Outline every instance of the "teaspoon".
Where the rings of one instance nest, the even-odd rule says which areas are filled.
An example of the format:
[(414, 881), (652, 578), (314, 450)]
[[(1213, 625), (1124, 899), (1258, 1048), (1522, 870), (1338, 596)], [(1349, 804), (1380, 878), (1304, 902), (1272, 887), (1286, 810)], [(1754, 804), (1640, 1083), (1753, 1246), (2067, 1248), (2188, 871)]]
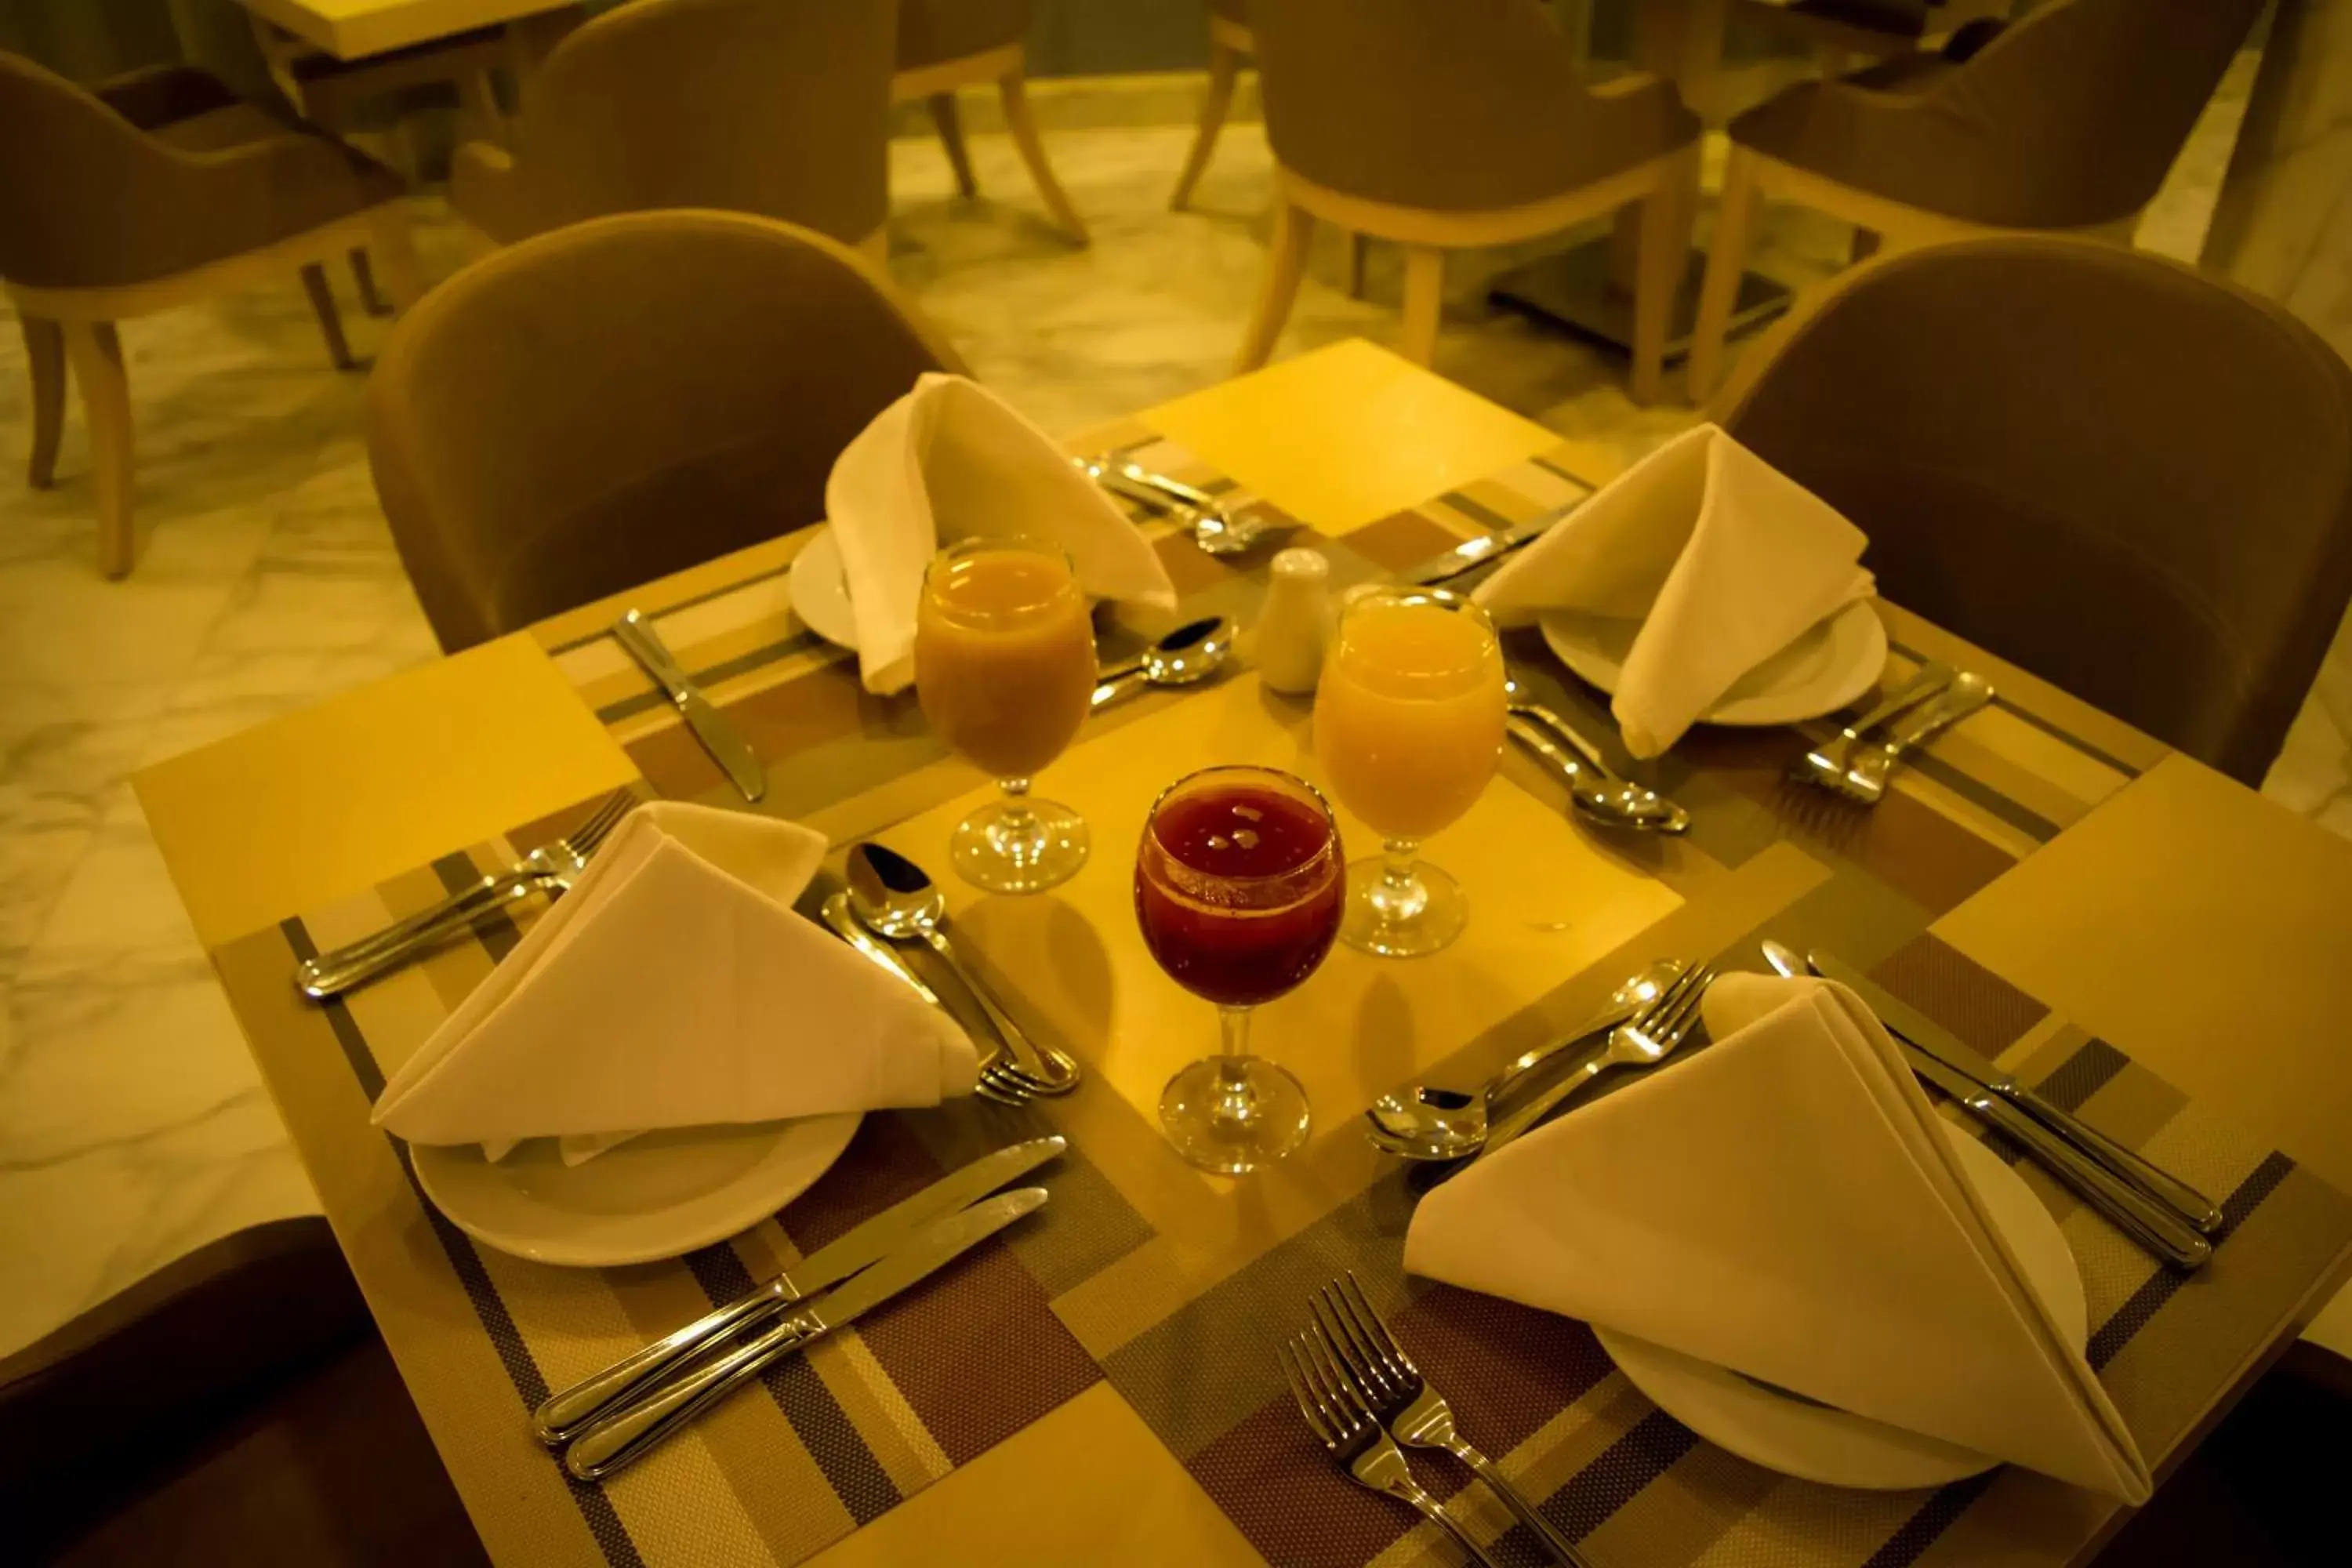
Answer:
[[(1673, 836), (1686, 832), (1690, 825), (1689, 812), (1670, 799), (1614, 774), (1601, 762), (1597, 750), (1552, 710), (1531, 703), (1511, 703), (1506, 727), (1514, 740), (1555, 768), (1570, 786), (1572, 806), (1589, 820), (1604, 826)], [(1568, 741), (1578, 755), (1559, 744), (1558, 740)]]
[(1202, 683), (1214, 677), (1229, 663), (1234, 645), (1234, 625), (1226, 616), (1213, 616), (1190, 622), (1164, 635), (1136, 658), (1105, 670), (1092, 696), (1091, 708), (1098, 710), (1132, 696), (1148, 687), (1182, 687)]

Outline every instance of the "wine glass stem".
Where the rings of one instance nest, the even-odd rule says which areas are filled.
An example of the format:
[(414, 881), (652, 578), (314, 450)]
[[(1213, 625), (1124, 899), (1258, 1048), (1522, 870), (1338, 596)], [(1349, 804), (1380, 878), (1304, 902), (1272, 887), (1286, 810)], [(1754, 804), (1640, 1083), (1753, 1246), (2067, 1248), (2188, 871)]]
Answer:
[(1409, 899), (1418, 892), (1419, 879), (1415, 874), (1418, 840), (1391, 837), (1383, 840), (1382, 880), (1391, 894), (1400, 900)]
[(1261, 1107), (1244, 1064), (1248, 1055), (1248, 1037), (1251, 1008), (1227, 1005), (1219, 1007), (1222, 1049), (1219, 1064), (1219, 1091), (1213, 1114), (1216, 1120), (1230, 1126), (1245, 1127), (1256, 1120)]

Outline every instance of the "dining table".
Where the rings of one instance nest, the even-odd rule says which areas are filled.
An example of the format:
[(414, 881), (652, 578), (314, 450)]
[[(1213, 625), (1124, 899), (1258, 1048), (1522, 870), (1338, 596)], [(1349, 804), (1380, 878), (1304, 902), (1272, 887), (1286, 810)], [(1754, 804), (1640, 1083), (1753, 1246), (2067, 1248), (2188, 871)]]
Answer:
[(546, 25), (559, 14), (573, 9), (572, 0), (239, 0), (247, 10), (338, 59), (350, 61), (431, 43), (485, 27), (504, 27), (518, 70), (526, 75), (550, 44)]
[[(1340, 949), (1307, 984), (1259, 1010), (1255, 1046), (1298, 1076), (1316, 1121), (1298, 1154), (1239, 1181), (1192, 1169), (1164, 1142), (1154, 1116), (1162, 1083), (1213, 1040), (1212, 1007), (1165, 1005), (1132, 913), (1132, 847), (1156, 793), (1194, 766), (1259, 761), (1314, 776), (1310, 701), (1265, 690), (1243, 656), (1223, 679), (1106, 706), (1038, 785), (1092, 821), (1092, 860), (1052, 893), (986, 898), (942, 875), (964, 949), (1024, 1027), (1078, 1059), (1087, 1080), (1063, 1099), (869, 1113), (835, 1167), (774, 1217), (678, 1258), (613, 1268), (552, 1268), (479, 1243), (424, 1198), (407, 1147), (369, 1121), (380, 1089), (536, 918), (520, 903), (417, 964), (323, 1005), (297, 993), (295, 965), (496, 869), (581, 819), (615, 787), (801, 821), (845, 850), (869, 838), (942, 867), (949, 827), (992, 786), (928, 730), (912, 695), (877, 697), (790, 608), (800, 530), (574, 609), (148, 769), (134, 783), (164, 858), (375, 1321), (491, 1560), (510, 1568), (905, 1563), (1394, 1565), (1459, 1561), (1429, 1522), (1349, 1483), (1299, 1419), (1276, 1353), (1322, 1283), (1352, 1270), (1481, 1446), (1599, 1568), (2084, 1563), (2129, 1513), (2118, 1501), (2011, 1466), (1924, 1490), (1852, 1490), (1776, 1474), (1699, 1438), (1632, 1385), (1581, 1322), (1402, 1274), (1403, 1232), (1429, 1177), (1371, 1147), (1360, 1114), (1381, 1093), (1414, 1081), (1469, 1084), (1590, 1016), (1625, 977), (1664, 956), (1762, 971), (1762, 939), (1831, 950), (2044, 1096), (2214, 1195), (2224, 1218), (2210, 1264), (2190, 1275), (2162, 1267), (2030, 1163), (2016, 1167), (2075, 1256), (2089, 1310), (2086, 1356), (2158, 1479), (2174, 1469), (2352, 1273), (2352, 844), (1900, 605), (1881, 602), (1890, 687), (1932, 658), (1987, 675), (1999, 696), (1905, 767), (1874, 809), (1789, 781), (1788, 765), (1843, 720), (1749, 730), (1703, 725), (1652, 763), (1625, 756), (1606, 710), (1524, 630), (1504, 636), (1517, 679), (1692, 814), (1685, 837), (1610, 835), (1572, 817), (1559, 776), (1515, 752), (1470, 813), (1432, 844), (1471, 900), (1468, 929), (1444, 954), (1393, 962)], [(1349, 340), (1174, 400), (1066, 442), (1186, 480), (1323, 553), (1338, 587), (1403, 575), (1464, 541), (1564, 515), (1619, 464), (1366, 342)], [(573, 1479), (530, 1430), (545, 1396), (698, 1316), (982, 1152), (1049, 1131), (1068, 1139), (1041, 1213), (763, 1378), (604, 1484)], [(1192, 616), (1254, 617), (1271, 552), (1213, 558), (1164, 520), (1140, 516), (1181, 597), (1173, 612), (1113, 615), (1101, 632), (1106, 660)], [(632, 607), (650, 621), (766, 767), (766, 796), (749, 807), (609, 629)], [(1472, 1486), (1456, 1501), (1507, 1562), (1543, 1561), (1491, 1497)]]

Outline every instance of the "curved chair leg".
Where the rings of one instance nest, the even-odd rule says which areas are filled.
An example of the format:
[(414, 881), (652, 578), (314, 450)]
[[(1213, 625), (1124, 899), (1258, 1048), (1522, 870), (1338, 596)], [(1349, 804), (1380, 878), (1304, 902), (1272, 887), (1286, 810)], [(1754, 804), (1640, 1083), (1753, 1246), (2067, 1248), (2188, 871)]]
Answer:
[(1640, 201), (1629, 394), (1634, 404), (1647, 407), (1662, 396), (1664, 352), (1669, 322), (1685, 265), (1686, 205), (1694, 196), (1697, 174), (1696, 149), (1664, 162), (1654, 187)]
[(471, 125), (472, 133), (503, 148), (511, 145), (507, 121), (499, 104), (492, 77), (488, 70), (477, 70), (460, 78), (457, 83), (460, 118)]
[(1414, 246), (1406, 248), (1402, 328), (1400, 351), (1411, 362), (1427, 367), (1433, 361), (1441, 322), (1444, 265), (1444, 251), (1434, 247)]
[(119, 578), (128, 574), (134, 560), (133, 506), (133, 432), (126, 374), (119, 337), (112, 322), (70, 322), (63, 327), (65, 347), (80, 391), (90, 434), (91, 458), (99, 519), (99, 565), (105, 577)]
[(1856, 226), (1851, 240), (1849, 254), (1849, 265), (1859, 265), (1874, 257), (1881, 247), (1884, 237), (1875, 231)]
[(1234, 95), (1241, 58), (1240, 52), (1212, 38), (1208, 90), (1203, 101), (1195, 138), (1171, 197), (1171, 211), (1185, 208), (1198, 182), (1209, 163)]
[(1265, 363), (1289, 314), (1303, 273), (1307, 246), (1315, 222), (1311, 214), (1278, 197), (1275, 215), (1274, 230), (1260, 294), (1236, 363), (1236, 373), (1253, 370)]
[(378, 288), (368, 254), (364, 247), (353, 247), (349, 253), (351, 268), (358, 294), (365, 312), (373, 318), (391, 315), (391, 306), (384, 299)]
[(32, 438), (27, 481), (34, 489), (48, 489), (54, 484), (56, 461), (62, 432), (67, 383), (64, 340), (61, 327), (54, 321), (20, 314), (19, 321), (26, 350), (33, 405)]
[(1053, 173), (1026, 96), (1024, 77), (1016, 68), (1000, 80), (1004, 120), (1042, 199), (1057, 226), (1076, 243), (1083, 246), (1089, 243), (1087, 231)]
[(1721, 372), (1731, 313), (1744, 270), (1761, 200), (1756, 154), (1735, 144), (1727, 164), (1723, 194), (1698, 304), (1687, 368), (1687, 391), (1693, 401), (1703, 403), (1715, 390)]
[(403, 313), (417, 302), (424, 291), (423, 276), (415, 249), (406, 207), (395, 201), (375, 208), (370, 216), (372, 237), (370, 247), (383, 274), (384, 284), (394, 314)]
[(337, 370), (349, 371), (356, 367), (342, 328), (338, 308), (323, 267), (318, 263), (309, 263), (300, 268), (302, 280), (330, 353), (331, 362)]
[(1365, 297), (1365, 284), (1370, 237), (1361, 230), (1349, 233), (1346, 278), (1347, 292), (1349, 298), (1360, 300)]
[(956, 99), (952, 91), (944, 91), (929, 96), (927, 106), (946, 155), (950, 164), (959, 193), (967, 199), (978, 195), (978, 186), (969, 158), (961, 125)]

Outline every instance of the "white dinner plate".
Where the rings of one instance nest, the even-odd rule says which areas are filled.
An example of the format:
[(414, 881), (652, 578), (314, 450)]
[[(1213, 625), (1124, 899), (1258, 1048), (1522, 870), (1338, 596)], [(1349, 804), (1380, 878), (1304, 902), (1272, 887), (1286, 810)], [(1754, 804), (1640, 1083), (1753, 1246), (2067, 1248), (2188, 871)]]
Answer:
[[(1780, 726), (1836, 711), (1875, 688), (1888, 654), (1885, 629), (1869, 600), (1851, 603), (1807, 630), (1792, 643), (1747, 673), (1700, 719), (1703, 722), (1736, 726)], [(1556, 610), (1540, 617), (1540, 628), (1549, 648), (1578, 677), (1604, 692), (1614, 693), (1622, 678), (1622, 666), (1643, 622)]]
[(856, 647), (856, 627), (838, 541), (829, 523), (815, 530), (790, 564), (788, 576), (791, 606), (797, 616), (812, 630), (829, 642), (854, 651)]
[[(1983, 1454), (1773, 1390), (1712, 1363), (1610, 1330), (1596, 1328), (1596, 1337), (1627, 1378), (1651, 1400), (1703, 1437), (1762, 1467), (1823, 1484), (1878, 1490), (1938, 1487), (1990, 1468), (2001, 1461)], [(1947, 1126), (1960, 1165), (2066, 1340), (2079, 1352), (2087, 1339), (2086, 1306), (2078, 1268), (2054, 1220), (2014, 1172), (1965, 1131)]]
[(844, 1152), (863, 1117), (847, 1112), (779, 1121), (673, 1130), (643, 1134), (574, 1167), (562, 1164), (555, 1139), (528, 1139), (498, 1163), (485, 1160), (480, 1145), (411, 1146), (416, 1177), (426, 1196), (462, 1231), (492, 1247), (545, 1264), (578, 1267), (610, 1267), (668, 1258), (728, 1238), (765, 1219), (813, 1184)]

